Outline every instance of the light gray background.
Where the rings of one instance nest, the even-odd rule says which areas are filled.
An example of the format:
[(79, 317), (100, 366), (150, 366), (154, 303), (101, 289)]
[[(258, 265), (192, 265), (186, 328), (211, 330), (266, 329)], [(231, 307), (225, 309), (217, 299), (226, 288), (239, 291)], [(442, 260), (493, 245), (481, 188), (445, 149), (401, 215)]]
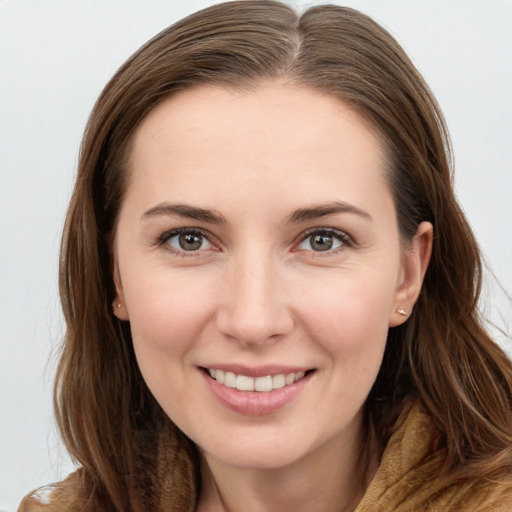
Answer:
[[(33, 488), (60, 479), (73, 469), (54, 431), (51, 402), (55, 357), (63, 330), (57, 296), (57, 256), (61, 226), (74, 175), (82, 130), (97, 95), (118, 66), (147, 39), (184, 15), (210, 5), (212, 1), (132, 0), (0, 0), (0, 385), (0, 510), (14, 511), (21, 497)], [(456, 159), (456, 189), (492, 269), (505, 290), (512, 291), (512, 12), (511, 0), (411, 0), (353, 0), (339, 3), (361, 9), (386, 26), (404, 46), (426, 78), (444, 110), (453, 139)], [(492, 278), (487, 286), (487, 309), (493, 318), (510, 336), (511, 306)], [(500, 342), (510, 354), (511, 341), (500, 334)], [(296, 1), (294, 5), (305, 6), (313, 2)]]

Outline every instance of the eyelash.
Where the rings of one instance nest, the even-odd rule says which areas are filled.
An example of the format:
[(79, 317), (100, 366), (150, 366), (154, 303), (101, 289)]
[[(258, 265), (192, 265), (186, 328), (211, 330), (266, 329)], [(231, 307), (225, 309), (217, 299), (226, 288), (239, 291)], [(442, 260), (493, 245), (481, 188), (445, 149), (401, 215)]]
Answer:
[[(312, 252), (316, 256), (328, 256), (337, 253), (345, 248), (354, 246), (355, 242), (347, 233), (333, 228), (312, 228), (301, 234), (294, 246), (294, 251), (300, 251), (304, 250), (308, 252)], [(184, 228), (176, 228), (165, 232), (157, 238), (156, 245), (161, 246), (165, 246), (165, 250), (182, 257), (196, 256), (206, 249), (202, 249), (188, 251), (181, 249), (181, 250), (174, 248), (167, 242), (174, 237), (183, 234), (195, 235), (203, 238), (214, 247), (214, 245), (208, 232), (198, 228), (182, 227)], [(318, 251), (303, 249), (298, 249), (297, 246), (303, 243), (314, 235), (331, 237), (342, 243), (339, 247), (332, 249), (328, 249), (324, 251)]]
[(182, 257), (198, 256), (196, 255), (202, 251), (200, 250), (192, 251), (180, 250), (174, 248), (169, 244), (166, 243), (172, 238), (179, 235), (184, 234), (199, 236), (203, 238), (208, 242), (213, 245), (214, 245), (211, 240), (209, 234), (205, 231), (198, 228), (191, 228), (186, 227), (182, 228), (176, 228), (165, 232), (158, 237), (156, 245), (161, 246), (165, 246), (165, 250)]
[[(307, 231), (300, 236), (299, 241), (295, 246), (296, 247), (314, 236), (328, 236), (342, 243), (339, 247), (332, 249), (328, 249), (324, 251), (318, 251), (310, 250), (316, 257), (327, 256), (338, 253), (348, 247), (353, 247), (355, 244), (354, 240), (345, 232), (332, 228), (321, 227), (323, 228), (313, 228)], [(294, 249), (298, 251), (302, 249)]]

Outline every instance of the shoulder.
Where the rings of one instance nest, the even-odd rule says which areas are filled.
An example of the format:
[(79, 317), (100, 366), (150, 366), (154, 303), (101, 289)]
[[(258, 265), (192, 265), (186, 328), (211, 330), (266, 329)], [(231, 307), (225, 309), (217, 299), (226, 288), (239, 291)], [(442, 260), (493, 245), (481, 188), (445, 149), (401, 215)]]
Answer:
[(398, 428), (391, 438), (381, 460), (381, 463), (356, 512), (431, 512), (512, 512), (512, 475), (503, 475), (501, 479), (466, 478), (448, 486), (439, 487), (437, 479), (443, 468), (443, 459), (436, 456), (434, 448), (436, 437), (436, 431), (432, 420), (426, 411), (416, 403), (412, 408), (406, 410), (398, 422)]
[(33, 491), (26, 496), (21, 502), (18, 508), (18, 512), (76, 512), (85, 510), (86, 503), (81, 497), (81, 486), (80, 469), (70, 475), (61, 482), (44, 486)]
[(426, 505), (425, 512), (436, 512), (440, 510), (448, 512), (456, 512), (460, 511), (469, 512), (512, 512), (512, 474), (505, 479), (499, 480), (479, 479), (473, 479), (453, 485), (447, 488), (442, 492), (437, 493), (428, 500), (425, 500)]

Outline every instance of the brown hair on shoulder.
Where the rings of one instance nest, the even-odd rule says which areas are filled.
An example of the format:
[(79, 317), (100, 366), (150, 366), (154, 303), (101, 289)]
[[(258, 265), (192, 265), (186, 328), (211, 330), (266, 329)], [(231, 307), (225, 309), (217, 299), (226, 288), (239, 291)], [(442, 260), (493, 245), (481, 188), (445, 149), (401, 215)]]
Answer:
[[(390, 329), (382, 368), (366, 403), (367, 420), (382, 451), (404, 406), (414, 400), (421, 402), (432, 418), (438, 431), (437, 456), (446, 461), (443, 475), (424, 473), (431, 480), (433, 493), (463, 478), (499, 478), (512, 471), (512, 364), (484, 330), (477, 307), (481, 283), (481, 262), (477, 244), (453, 193), (450, 142), (441, 111), (420, 74), (391, 35), (365, 15), (351, 9), (334, 6), (316, 6), (299, 15), (283, 3), (266, 0), (221, 3), (187, 17), (150, 40), (121, 67), (102, 92), (90, 116), (81, 147), (76, 184), (67, 215), (61, 248), (60, 293), (67, 329), (56, 379), (55, 406), (59, 428), (70, 454), (82, 467), (82, 492), (89, 497), (90, 510), (145, 510), (143, 488), (151, 485), (159, 432), (164, 427), (174, 431), (174, 446), (186, 468), (198, 479), (197, 453), (192, 443), (172, 425), (146, 387), (136, 362), (128, 324), (116, 320), (111, 310), (115, 292), (112, 277), (112, 242), (127, 180), (125, 169), (130, 139), (142, 119), (160, 102), (179, 90), (202, 84), (218, 84), (230, 87), (253, 87), (263, 80), (281, 79), (340, 98), (368, 119), (385, 141), (389, 152), (388, 179), (395, 202), (402, 239), (410, 240), (423, 220), (433, 223), (435, 235), (432, 256), (420, 297), (407, 323)], [(147, 470), (144, 475), (137, 474), (142, 461)]]

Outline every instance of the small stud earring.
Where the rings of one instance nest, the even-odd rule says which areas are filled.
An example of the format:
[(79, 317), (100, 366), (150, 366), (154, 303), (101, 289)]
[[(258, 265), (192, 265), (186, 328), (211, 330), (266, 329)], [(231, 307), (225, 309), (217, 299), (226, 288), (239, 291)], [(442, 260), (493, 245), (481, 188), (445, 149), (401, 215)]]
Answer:
[(399, 314), (403, 316), (407, 316), (407, 312), (402, 308), (398, 308), (397, 307), (396, 312)]
[(121, 308), (122, 304), (120, 303), (118, 303), (117, 306), (117, 308)]

